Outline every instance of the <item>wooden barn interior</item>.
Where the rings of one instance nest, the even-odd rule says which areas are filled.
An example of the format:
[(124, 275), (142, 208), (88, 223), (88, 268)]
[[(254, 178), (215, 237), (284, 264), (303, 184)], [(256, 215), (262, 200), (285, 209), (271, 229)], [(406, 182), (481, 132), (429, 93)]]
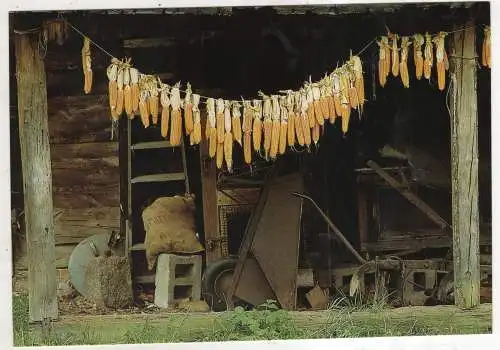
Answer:
[[(92, 46), (93, 84), (91, 94), (84, 94), (81, 58), (82, 36), (70, 27), (64, 40), (39, 47), (45, 66), (52, 181), (55, 258), (58, 284), (68, 279), (68, 262), (76, 246), (91, 235), (118, 234), (118, 253), (131, 259), (131, 275), (137, 303), (143, 295), (154, 293), (155, 273), (147, 268), (144, 252), (144, 227), (140, 213), (158, 197), (191, 193), (195, 195), (197, 236), (203, 247), (203, 271), (220, 265), (231, 270), (222, 287), (202, 285), (217, 294), (224, 288), (233, 288), (231, 277), (252, 245), (247, 236), (254, 226), (266, 222), (252, 253), (262, 266), (272, 264), (274, 276), (267, 278), (272, 290), (269, 295), (256, 279), (240, 293), (249, 305), (271, 296), (289, 309), (315, 308), (312, 290), (318, 287), (331, 296), (342, 290), (349, 292), (348, 279), (339, 272), (342, 268), (350, 271), (360, 263), (343, 243), (332, 239), (339, 230), (365, 262), (395, 256), (399, 260), (453, 262), (451, 256), (453, 244), (444, 226), (453, 222), (449, 88), (439, 92), (436, 79), (415, 79), (413, 59), (409, 58), (410, 88), (403, 88), (400, 78), (390, 77), (385, 88), (380, 87), (377, 76), (379, 48), (373, 39), (390, 31), (404, 35), (456, 30), (474, 22), (476, 53), (481, 54), (482, 26), (490, 24), (489, 3), (440, 3), (309, 6), (305, 7), (211, 8), (10, 13), (10, 35), (39, 25), (43, 22), (63, 18), (115, 57), (130, 57), (135, 68), (156, 75), (169, 84), (189, 82), (199, 95), (231, 99), (258, 98), (258, 90), (270, 95), (280, 90), (297, 89), (311, 77), (317, 80), (350, 58), (349, 53), (362, 51), (366, 101), (361, 115), (352, 114), (347, 135), (341, 135), (340, 122), (326, 123), (319, 143), (308, 148), (297, 146), (270, 162), (253, 152), (251, 167), (244, 163), (242, 147), (234, 143), (233, 172), (217, 168), (204, 143), (191, 147), (186, 137), (183, 147), (172, 148), (160, 134), (159, 124), (144, 128), (139, 117), (113, 124), (109, 113), (107, 68), (111, 58), (101, 50)], [(23, 175), (20, 149), (15, 46), (10, 40), (10, 99), (14, 290), (28, 290), (28, 248), (24, 225)], [(481, 266), (491, 265), (491, 151), (490, 70), (480, 66), (477, 71), (479, 226)], [(293, 192), (309, 196), (333, 223), (333, 229), (308, 198), (295, 196)], [(286, 179), (265, 190), (271, 176)], [(211, 300), (212, 309), (224, 309), (221, 300)], [(420, 201), (415, 206), (403, 192), (408, 191)], [(417, 304), (430, 298), (420, 296), (410, 299)], [(291, 273), (293, 282), (286, 280)], [(425, 288), (413, 290), (423, 293)]]

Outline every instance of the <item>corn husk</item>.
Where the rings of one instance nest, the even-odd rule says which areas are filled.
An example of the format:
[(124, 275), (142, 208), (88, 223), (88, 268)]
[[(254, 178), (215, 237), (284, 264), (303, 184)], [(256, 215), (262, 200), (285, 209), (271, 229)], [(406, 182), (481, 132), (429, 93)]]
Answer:
[(192, 108), (193, 118), (193, 130), (191, 134), (190, 135), (190, 145), (195, 145), (200, 144), (202, 136), (201, 135), (201, 112), (199, 108), (200, 99), (200, 95), (198, 94), (193, 94), (192, 97), (193, 104)]
[(325, 117), (324, 119), (323, 111), (321, 107), (321, 92), (320, 87), (316, 84), (312, 84), (312, 87), (313, 101), (315, 120), (319, 125), (323, 125)]
[(138, 70), (132, 67), (130, 69), (129, 67), (130, 82), (131, 90), (132, 110), (132, 114), (131, 118), (133, 118), (138, 111), (139, 100), (140, 96), (139, 83), (139, 74)]
[(433, 42), (435, 46), (436, 68), (437, 72), (438, 84), (438, 88), (441, 92), (445, 89), (446, 81), (446, 67), (447, 63), (445, 61), (446, 54), (445, 47), (445, 42), (446, 32), (440, 32), (433, 38)]
[(170, 139), (170, 144), (173, 146), (179, 146), (182, 141), (182, 126), (181, 105), (182, 103), (180, 95), (180, 83), (178, 83), (172, 87), (171, 92), (170, 99), (172, 110), (171, 114)]
[(409, 40), (409, 37), (405, 36), (403, 36), (401, 40), (401, 49), (400, 68), (400, 72), (401, 78), (403, 85), (405, 88), (409, 88), (409, 77), (407, 60), (409, 47), (411, 44)]
[(82, 68), (84, 75), (84, 94), (88, 94), (91, 92), (93, 76), (91, 65), (92, 60), (91, 57), (90, 45), (90, 41), (88, 37), (84, 36), (83, 40), (82, 55)]
[(280, 114), (279, 135), (279, 141), (278, 154), (282, 155), (285, 153), (287, 144), (288, 120), (288, 111), (286, 105), (286, 96), (280, 96), (279, 101)]
[(307, 100), (307, 96), (305, 90), (301, 90), (300, 103), (302, 123), (304, 139), (304, 143), (306, 146), (310, 146), (311, 142), (311, 129), (309, 121), (308, 108), (309, 105)]
[(269, 153), (271, 148), (272, 132), (272, 123), (273, 125), (272, 116), (272, 106), (271, 99), (267, 96), (263, 94), (263, 106), (262, 110), (263, 118), (263, 122), (264, 140), (263, 145), (264, 151), (264, 155), (266, 159), (269, 157)]
[(392, 41), (391, 54), (391, 60), (392, 68), (391, 70), (394, 77), (398, 77), (399, 73), (399, 57), (398, 40), (399, 36), (396, 34), (392, 34), (391, 37)]
[(281, 110), (279, 102), (279, 98), (276, 94), (271, 96), (272, 113), (271, 120), (272, 118), (271, 141), (271, 145), (269, 153), (271, 159), (275, 159), (278, 153), (279, 149), (280, 139), (280, 134)]
[(315, 110), (314, 105), (314, 96), (312, 86), (312, 84), (307, 84), (305, 87), (306, 98), (305, 103), (303, 100), (302, 103), (305, 107), (306, 105), (306, 109), (308, 120), (308, 124), (310, 128), (312, 128), (316, 122)]
[(145, 90), (140, 91), (139, 111), (142, 123), (145, 128), (149, 127), (150, 123), (149, 112), (148, 101), (148, 97), (149, 91)]
[(124, 69), (125, 68), (121, 67), (118, 69), (117, 78), (117, 93), (116, 106), (115, 111), (116, 109), (116, 113), (119, 117), (123, 113), (124, 103), (124, 94), (123, 85), (124, 73)]
[(170, 120), (170, 97), (169, 99), (170, 88), (167, 84), (162, 84), (160, 94), (160, 102), (162, 106), (161, 120), (160, 124), (161, 130), (161, 136), (165, 138), (167, 138)]
[(331, 77), (332, 87), (332, 91), (334, 103), (337, 118), (341, 116), (341, 105), (340, 96), (341, 92), (340, 79), (340, 74), (338, 69), (337, 69), (332, 73)]
[(303, 117), (301, 115), (301, 92), (295, 92), (289, 94), (289, 99), (291, 106), (290, 111), (294, 114), (295, 134), (297, 139), (297, 143), (301, 146), (304, 146), (305, 142), (304, 137), (304, 127), (303, 123), (305, 122)]
[(108, 84), (109, 104), (112, 118), (114, 121), (118, 120), (118, 115), (116, 112), (116, 105), (118, 92), (117, 83), (118, 70), (118, 66), (120, 62), (116, 59), (112, 59), (112, 63), (108, 66), (106, 71), (109, 82)]
[(262, 142), (262, 134), (263, 130), (262, 121), (262, 100), (253, 100), (253, 121), (252, 134), (254, 150), (259, 153), (261, 148)]
[(425, 78), (429, 80), (430, 81), (433, 64), (433, 57), (432, 42), (432, 38), (430, 34), (426, 33), (425, 35), (424, 54), (423, 73)]
[(423, 35), (419, 34), (414, 34), (413, 37), (413, 52), (414, 54), (415, 72), (417, 80), (420, 80), (423, 74), (423, 69), (424, 63), (423, 56), (422, 47), (424, 43), (424, 39)]
[(224, 143), (225, 134), (224, 129), (225, 129), (224, 114), (224, 108), (225, 104), (223, 99), (220, 98), (216, 100), (216, 119), (217, 139), (217, 143)]
[(157, 125), (158, 121), (159, 111), (159, 96), (157, 82), (155, 78), (151, 76), (148, 81), (149, 89), (150, 93), (149, 98), (149, 111), (152, 119), (152, 123), (153, 125)]
[(241, 147), (242, 145), (242, 137), (241, 118), (241, 114), (240, 110), (241, 106), (238, 102), (233, 102), (232, 107), (232, 130), (235, 143), (236, 141)]
[(193, 115), (193, 110), (192, 91), (191, 86), (188, 82), (186, 88), (186, 92), (183, 103), (184, 115), (184, 123), (186, 135), (190, 135), (193, 130), (194, 126)]

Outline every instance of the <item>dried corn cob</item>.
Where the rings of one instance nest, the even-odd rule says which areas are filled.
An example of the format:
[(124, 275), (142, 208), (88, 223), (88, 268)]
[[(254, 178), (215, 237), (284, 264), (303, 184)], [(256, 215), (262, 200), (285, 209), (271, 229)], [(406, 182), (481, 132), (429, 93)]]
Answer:
[(247, 100), (243, 101), (243, 115), (242, 132), (245, 133), (251, 133), (252, 129), (253, 113), (251, 103), (251, 101), (245, 101)]
[(310, 128), (312, 128), (316, 122), (316, 120), (314, 108), (314, 96), (312, 86), (311, 84), (307, 84), (305, 87), (306, 99), (305, 103), (304, 101), (301, 103), (305, 104), (308, 120), (308, 124)]
[(201, 141), (201, 113), (199, 108), (200, 96), (199, 94), (193, 94), (192, 96), (193, 106), (192, 104), (193, 121), (194, 125), (193, 126), (193, 130), (190, 136), (192, 136), (190, 144), (193, 145), (199, 144)]
[(233, 140), (231, 116), (231, 105), (230, 101), (225, 100), (224, 103), (224, 127), (225, 131), (224, 138), (224, 155), (227, 167), (229, 172), (233, 171), (232, 170), (232, 156)]
[(433, 62), (432, 38), (430, 34), (426, 33), (425, 36), (424, 57), (423, 69), (424, 77), (430, 81)]
[(216, 165), (218, 169), (222, 169), (222, 167), (224, 159), (224, 142), (220, 143), (217, 143), (216, 148)]
[(157, 84), (155, 78), (151, 76), (148, 81), (149, 83), (149, 89), (150, 93), (149, 102), (149, 111), (152, 118), (152, 124), (155, 125), (158, 123), (159, 105), (158, 89)]
[(279, 103), (279, 99), (277, 95), (271, 95), (271, 106), (272, 104), (271, 113), (272, 125), (271, 132), (271, 144), (269, 154), (271, 159), (275, 159), (277, 155), (279, 149), (280, 129), (280, 123), (281, 111)]
[(130, 84), (130, 71), (129, 67), (125, 67), (124, 70), (124, 75), (123, 79), (124, 87), (124, 105), (125, 111), (128, 117), (131, 118), (133, 117), (132, 102), (132, 92)]
[(311, 129), (309, 125), (309, 117), (307, 112), (308, 106), (307, 96), (305, 91), (301, 90), (300, 108), (301, 108), (300, 116), (302, 119), (302, 126), (304, 138), (304, 143), (306, 146), (310, 146), (311, 142)]
[(261, 94), (263, 97), (263, 122), (264, 140), (263, 145), (264, 151), (264, 155), (267, 160), (271, 148), (272, 128), (272, 106), (271, 99), (267, 96)]
[(149, 117), (148, 102), (147, 103), (148, 97), (148, 93), (150, 93), (146, 90), (142, 90), (140, 93), (139, 110), (142, 123), (145, 128), (149, 127), (149, 123), (150, 123)]
[(129, 70), (130, 80), (131, 91), (132, 109), (132, 115), (131, 117), (132, 119), (138, 110), (139, 100), (140, 95), (139, 88), (139, 73), (137, 69), (131, 67)]
[(289, 147), (293, 147), (295, 143), (295, 114), (293, 108), (294, 108), (293, 103), (293, 96), (290, 91), (288, 91), (284, 101), (284, 104), (286, 108), (287, 118), (287, 143)]
[(484, 38), (483, 36), (481, 61), (483, 66), (491, 68), (491, 30), (490, 26), (485, 26), (485, 27), (483, 31)]
[(170, 132), (171, 130), (170, 139), (170, 144), (173, 146), (178, 146), (181, 144), (182, 132), (181, 102), (180, 91), (180, 83), (175, 84), (171, 90), (171, 94), (170, 98), (172, 110), (171, 115), (171, 121)]
[(310, 84), (312, 85), (313, 101), (314, 111), (316, 123), (320, 124), (318, 125), (322, 125), (324, 124), (324, 120), (323, 111), (321, 107), (321, 101), (320, 103), (321, 95), (321, 91), (318, 85), (316, 84)]
[(348, 92), (348, 78), (342, 69), (341, 71), (340, 78), (340, 89), (341, 93), (340, 98), (341, 106), (340, 111), (341, 109), (342, 125), (342, 131), (344, 134), (347, 133), (349, 124), (351, 110), (351, 106), (349, 101)]
[(109, 103), (110, 108), (112, 116), (113, 116), (113, 120), (118, 120), (115, 118), (116, 112), (117, 90), (117, 83), (118, 67), (119, 61), (113, 58), (111, 64), (107, 68), (107, 76), (109, 81), (108, 85)]
[(332, 85), (332, 90), (336, 116), (339, 117), (341, 116), (341, 111), (340, 92), (340, 88), (341, 90), (340, 83), (339, 70), (337, 69), (332, 73), (331, 77)]
[(183, 104), (184, 112), (184, 123), (186, 135), (190, 135), (193, 130), (194, 125), (193, 118), (193, 111), (192, 92), (190, 83), (187, 83), (186, 90), (186, 92)]
[(353, 57), (352, 55), (350, 61), (352, 66), (352, 70), (354, 74), (355, 82), (354, 84), (357, 92), (358, 100), (362, 115), (362, 108), (364, 104), (365, 100), (364, 87), (364, 80), (363, 73), (362, 62), (359, 56), (354, 55)]
[(257, 152), (260, 152), (262, 141), (262, 134), (263, 128), (261, 119), (262, 117), (262, 100), (253, 100), (253, 124), (252, 133), (254, 150)]
[[(206, 102), (207, 117), (206, 124), (205, 135), (206, 133), (206, 139), (209, 140), (212, 134), (212, 130), (210, 129), (216, 129), (216, 115), (215, 100), (212, 98), (208, 98)], [(215, 153), (215, 148), (214, 151)]]
[(438, 87), (440, 91), (444, 90), (446, 83), (445, 79), (446, 74), (445, 59), (446, 54), (445, 49), (445, 42), (446, 32), (440, 32), (434, 37), (433, 41), (435, 45), (436, 53), (436, 63), (438, 82)]
[(286, 97), (284, 96), (280, 96), (279, 99), (280, 116), (279, 133), (279, 141), (278, 154), (284, 154), (286, 150), (287, 141), (288, 121), (288, 111), (285, 104)]
[(423, 35), (419, 34), (414, 34), (413, 37), (413, 45), (414, 59), (416, 71), (416, 76), (417, 80), (420, 80), (423, 74), (423, 67), (424, 63), (423, 58), (422, 47), (424, 43), (424, 39)]
[(399, 73), (399, 57), (398, 40), (399, 36), (396, 34), (391, 34), (392, 42), (392, 49), (391, 47), (392, 53), (391, 57), (392, 69), (392, 73), (394, 77), (398, 77)]
[(123, 112), (124, 102), (124, 93), (123, 86), (124, 74), (124, 70), (123, 66), (120, 66), (118, 70), (117, 77), (117, 91), (116, 110), (116, 114), (120, 117)]
[(345, 67), (345, 72), (344, 74), (348, 88), (348, 96), (351, 108), (356, 109), (360, 108), (360, 101), (357, 90), (355, 86), (356, 79), (354, 71), (352, 70), (352, 66), (349, 65)]
[(251, 133), (247, 132), (245, 134), (244, 132), (243, 144), (244, 156), (244, 160), (246, 164), (251, 164), (252, 160), (252, 154), (251, 150), (252, 144), (252, 137)]
[(403, 36), (401, 42), (401, 48), (400, 69), (401, 79), (405, 88), (409, 88), (409, 77), (407, 61), (408, 55), (408, 49), (411, 44), (408, 37), (407, 36)]
[(327, 87), (323, 78), (319, 83), (320, 97), (320, 106), (324, 121), (325, 120), (329, 119), (330, 116), (328, 103), (327, 88)]
[(328, 111), (329, 121), (330, 123), (334, 123), (336, 118), (335, 104), (334, 102), (333, 93), (332, 80), (331, 75), (326, 77), (325, 76), (324, 82), (326, 98)]
[(314, 143), (315, 146), (317, 146), (318, 140), (319, 142), (320, 132), (320, 126), (319, 124), (315, 124), (315, 126), (311, 129), (312, 139)]
[(224, 141), (224, 100), (220, 98), (216, 100), (216, 121), (217, 139), (217, 143), (223, 143)]
[(382, 40), (384, 44), (385, 54), (386, 59), (385, 62), (385, 72), (386, 78), (388, 77), (391, 70), (391, 47), (389, 43), (389, 38), (387, 37), (383, 37), (383, 40)]
[(91, 61), (90, 41), (88, 37), (84, 36), (82, 51), (82, 67), (84, 75), (84, 93), (88, 95), (91, 91), (93, 74), (91, 67)]
[(162, 137), (166, 138), (167, 137), (170, 120), (170, 100), (169, 96), (170, 88), (167, 84), (162, 84), (161, 87), (160, 98), (160, 102), (162, 106), (161, 121), (161, 133)]
[(240, 104), (236, 102), (235, 101), (232, 105), (232, 130), (234, 139), (241, 147), (242, 145), (242, 136), (241, 119)]
[(297, 143), (301, 146), (305, 145), (304, 136), (304, 127), (303, 125), (304, 121), (301, 115), (301, 105), (300, 107), (301, 99), (301, 92), (293, 92), (295, 93), (290, 93), (289, 98), (289, 102), (291, 105), (290, 111), (294, 114), (295, 133), (297, 138)]
[(377, 42), (379, 46), (379, 61), (378, 65), (379, 79), (379, 84), (383, 87), (385, 86), (389, 72), (390, 62), (390, 50), (388, 50), (389, 46), (388, 39), (386, 36), (382, 36), (380, 42)]

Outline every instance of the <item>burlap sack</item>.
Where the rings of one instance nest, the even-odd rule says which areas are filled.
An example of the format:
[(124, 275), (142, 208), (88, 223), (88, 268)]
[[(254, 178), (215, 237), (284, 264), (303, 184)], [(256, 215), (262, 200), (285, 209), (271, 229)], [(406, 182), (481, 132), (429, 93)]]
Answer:
[(141, 213), (146, 233), (145, 240), (145, 251), (149, 270), (152, 270), (156, 262), (157, 255), (161, 253), (171, 253), (192, 254), (204, 251), (203, 247), (197, 239), (195, 235), (195, 210), (194, 199), (190, 197), (176, 196), (172, 197), (161, 197), (157, 199)]

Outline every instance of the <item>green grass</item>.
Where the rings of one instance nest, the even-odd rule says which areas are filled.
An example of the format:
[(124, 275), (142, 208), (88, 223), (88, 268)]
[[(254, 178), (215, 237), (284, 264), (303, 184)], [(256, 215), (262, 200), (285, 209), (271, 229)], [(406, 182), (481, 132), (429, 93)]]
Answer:
[(491, 332), (491, 306), (484, 305), (475, 311), (463, 312), (453, 308), (434, 308), (387, 310), (378, 305), (363, 306), (344, 300), (339, 300), (331, 306), (330, 310), (321, 312), (289, 312), (277, 309), (272, 303), (266, 303), (260, 310), (246, 311), (238, 308), (234, 311), (220, 314), (211, 313), (200, 315), (176, 314), (139, 316), (78, 318), (62, 320), (42, 329), (28, 324), (28, 302), (26, 296), (14, 296), (13, 301), (14, 331), (14, 345), (19, 346), (105, 344), (187, 342), (208, 341), (290, 339), (329, 338), (453, 334), (474, 334)]

